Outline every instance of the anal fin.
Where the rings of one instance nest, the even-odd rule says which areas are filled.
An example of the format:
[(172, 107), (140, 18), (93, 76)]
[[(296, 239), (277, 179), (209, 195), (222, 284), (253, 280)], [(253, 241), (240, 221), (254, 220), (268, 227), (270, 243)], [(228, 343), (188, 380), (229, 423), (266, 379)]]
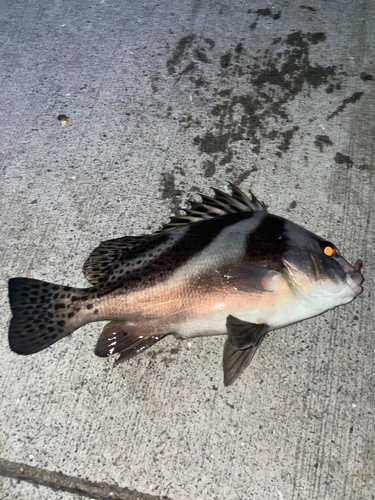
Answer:
[(165, 334), (160, 335), (154, 334), (147, 334), (143, 335), (137, 334), (131, 332), (131, 325), (125, 321), (110, 321), (104, 328), (98, 340), (95, 350), (95, 354), (100, 357), (108, 357), (120, 352), (120, 357), (116, 360), (116, 364), (129, 359), (143, 352), (157, 342), (165, 337)]

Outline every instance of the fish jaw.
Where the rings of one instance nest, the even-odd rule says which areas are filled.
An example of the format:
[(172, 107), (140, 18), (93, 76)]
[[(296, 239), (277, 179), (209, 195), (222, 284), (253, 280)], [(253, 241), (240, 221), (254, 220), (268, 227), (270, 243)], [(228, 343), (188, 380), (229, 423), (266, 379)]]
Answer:
[(363, 280), (363, 275), (361, 274), (362, 262), (361, 260), (357, 260), (354, 266), (351, 266), (345, 259), (340, 256), (334, 257), (333, 258), (342, 268), (346, 275), (346, 280), (347, 284), (355, 294), (353, 298), (360, 294), (363, 290), (361, 284)]

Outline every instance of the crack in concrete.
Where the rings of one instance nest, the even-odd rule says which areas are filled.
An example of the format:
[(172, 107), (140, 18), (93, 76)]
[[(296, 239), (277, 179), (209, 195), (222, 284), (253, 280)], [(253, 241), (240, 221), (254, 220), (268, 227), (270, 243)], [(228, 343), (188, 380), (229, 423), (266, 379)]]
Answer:
[(36, 485), (41, 485), (49, 487), (55, 490), (77, 494), (94, 499), (105, 500), (172, 500), (164, 496), (157, 496), (138, 492), (130, 489), (104, 483), (99, 483), (76, 477), (63, 474), (64, 473), (50, 471), (36, 467), (10, 461), (0, 458), (0, 476), (23, 480)]

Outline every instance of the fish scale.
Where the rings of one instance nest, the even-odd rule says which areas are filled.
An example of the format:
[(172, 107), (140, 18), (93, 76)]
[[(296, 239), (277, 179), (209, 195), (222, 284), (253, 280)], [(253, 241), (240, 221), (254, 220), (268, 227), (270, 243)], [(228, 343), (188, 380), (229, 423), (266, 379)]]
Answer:
[(93, 287), (78, 289), (26, 278), (12, 278), (9, 282), (9, 299), (13, 316), (9, 328), (9, 345), (14, 352), (25, 355), (37, 353), (88, 323), (107, 320), (96, 346), (95, 354), (102, 357), (119, 354), (118, 363), (141, 353), (169, 334), (182, 339), (214, 335), (227, 335), (223, 355), (224, 385), (231, 385), (249, 364), (268, 332), (322, 313), (331, 308), (350, 302), (362, 291), (361, 260), (351, 267), (333, 244), (286, 219), (268, 213), (264, 205), (252, 194), (248, 197), (231, 183), (231, 195), (214, 188), (214, 197), (202, 195), (202, 202), (193, 202), (184, 214), (174, 217), (159, 231), (150, 235), (124, 237), (103, 242), (86, 259), (83, 269), (84, 274)]

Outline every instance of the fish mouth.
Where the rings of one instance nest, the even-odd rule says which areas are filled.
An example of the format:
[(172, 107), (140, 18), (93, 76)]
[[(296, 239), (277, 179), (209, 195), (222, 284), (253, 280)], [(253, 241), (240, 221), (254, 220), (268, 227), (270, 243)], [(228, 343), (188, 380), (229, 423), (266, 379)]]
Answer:
[(352, 289), (354, 293), (359, 294), (363, 291), (361, 284), (364, 278), (360, 271), (361, 271), (363, 264), (362, 260), (358, 259), (355, 263), (353, 267), (354, 267), (354, 270), (347, 273), (347, 282), (348, 284)]

